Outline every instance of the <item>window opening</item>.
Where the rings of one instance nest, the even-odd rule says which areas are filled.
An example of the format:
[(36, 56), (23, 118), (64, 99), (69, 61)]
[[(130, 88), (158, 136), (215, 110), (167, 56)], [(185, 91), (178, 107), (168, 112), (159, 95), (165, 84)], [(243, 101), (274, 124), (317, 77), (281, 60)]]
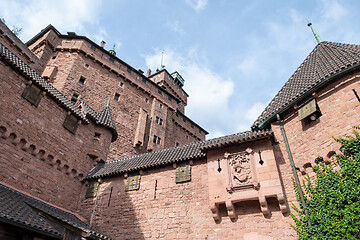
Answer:
[(25, 99), (35, 106), (37, 106), (39, 104), (41, 97), (41, 89), (35, 85), (33, 83), (26, 88), (25, 89), (22, 95)]

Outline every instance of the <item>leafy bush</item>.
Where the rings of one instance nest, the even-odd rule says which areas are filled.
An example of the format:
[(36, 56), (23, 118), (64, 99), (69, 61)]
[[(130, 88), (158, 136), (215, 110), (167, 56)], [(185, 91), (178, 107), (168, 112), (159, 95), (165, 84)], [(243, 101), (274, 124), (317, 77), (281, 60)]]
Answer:
[(290, 214), (296, 223), (292, 226), (298, 234), (299, 239), (360, 239), (360, 136), (358, 132), (354, 130), (355, 137), (349, 136), (334, 139), (342, 144), (341, 150), (342, 154), (332, 156), (332, 161), (336, 161), (339, 165), (339, 170), (333, 169), (332, 164), (326, 165), (322, 162), (318, 163), (314, 170), (316, 174), (316, 178), (313, 184), (308, 175), (303, 182), (305, 198), (305, 203), (309, 214), (305, 214), (305, 209), (300, 200), (299, 192), (297, 190), (297, 200), (299, 203), (299, 207), (293, 205), (293, 209), (297, 212), (297, 216)]

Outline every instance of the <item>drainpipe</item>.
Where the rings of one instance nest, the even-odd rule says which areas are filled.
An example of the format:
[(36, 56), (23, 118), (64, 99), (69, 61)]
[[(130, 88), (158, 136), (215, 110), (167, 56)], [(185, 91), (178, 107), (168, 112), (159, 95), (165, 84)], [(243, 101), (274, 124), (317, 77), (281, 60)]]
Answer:
[(310, 222), (308, 209), (307, 209), (305, 201), (304, 196), (300, 183), (299, 179), (293, 159), (292, 155), (287, 138), (283, 124), (279, 115), (280, 114), (276, 114), (277, 120), (279, 121), (281, 130), (286, 147), (293, 173), (298, 191), (300, 196), (301, 202), (304, 207), (304, 210), (305, 214), (308, 218), (308, 224), (309, 228), (311, 226), (311, 222)]

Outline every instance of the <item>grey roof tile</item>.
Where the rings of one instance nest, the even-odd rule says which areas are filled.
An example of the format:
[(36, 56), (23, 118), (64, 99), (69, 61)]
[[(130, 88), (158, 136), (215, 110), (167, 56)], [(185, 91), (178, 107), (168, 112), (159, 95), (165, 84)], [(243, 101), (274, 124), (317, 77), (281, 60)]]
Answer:
[(55, 238), (62, 239), (65, 231), (65, 228), (53, 220), (45, 215), (48, 215), (74, 227), (97, 236), (101, 239), (111, 239), (93, 230), (85, 223), (73, 214), (47, 204), (39, 200), (26, 195), (4, 185), (0, 184), (0, 222), (4, 222), (18, 226), (21, 225), (28, 229), (31, 229), (36, 232), (41, 232), (46, 235), (51, 236)]
[(259, 127), (260, 123), (265, 123), (271, 120), (276, 112), (283, 109), (286, 109), (296, 102), (293, 102), (315, 87), (327, 81), (337, 73), (348, 70), (356, 64), (360, 64), (360, 45), (327, 42), (325, 41), (318, 44), (298, 68), (281, 89), (272, 100), (254, 123), (253, 128)]
[(189, 160), (194, 160), (204, 158), (206, 155), (205, 151), (220, 147), (223, 147), (244, 142), (272, 136), (273, 132), (270, 130), (263, 130), (259, 131), (248, 131), (203, 141), (196, 142), (176, 147), (156, 151), (133, 156), (105, 163), (98, 164), (96, 167), (89, 172), (87, 179), (94, 179), (96, 178), (112, 176), (128, 172), (144, 169), (157, 167), (173, 163)]

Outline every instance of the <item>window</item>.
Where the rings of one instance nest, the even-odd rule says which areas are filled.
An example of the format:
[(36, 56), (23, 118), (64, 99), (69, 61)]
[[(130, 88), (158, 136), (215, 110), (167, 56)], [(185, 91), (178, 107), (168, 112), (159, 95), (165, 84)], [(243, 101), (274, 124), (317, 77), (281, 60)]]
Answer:
[(158, 88), (158, 92), (161, 96), (162, 95), (162, 91), (159, 89)]
[(177, 141), (175, 145), (177, 146), (175, 147), (179, 146), (179, 144)]
[(79, 96), (77, 93), (74, 93), (71, 99), (71, 102), (74, 104), (76, 104), (77, 101)]
[(33, 84), (32, 84), (25, 88), (25, 89), (22, 95), (25, 99), (35, 106), (37, 106), (39, 104), (41, 97), (41, 89), (35, 85)]
[(140, 183), (141, 175), (138, 173), (129, 173), (127, 179), (126, 185), (125, 187), (125, 191), (127, 191), (138, 190), (140, 187)]
[(56, 55), (55, 54), (52, 58), (53, 60), (56, 59)]
[(119, 86), (120, 85), (121, 88), (123, 86), (123, 82), (120, 82)]
[(155, 123), (156, 122), (158, 125), (159, 121), (159, 117), (156, 117)]
[(164, 120), (160, 118), (159, 125), (162, 125), (163, 121)]
[(143, 77), (142, 80), (145, 84), (146, 82), (146, 78)]
[(96, 46), (95, 45), (91, 45), (91, 47), (90, 48), (94, 51), (96, 51)]
[(163, 105), (160, 103), (160, 107), (161, 109)]
[(78, 83), (82, 85), (84, 85), (86, 78), (82, 76), (81, 76)]
[(75, 134), (76, 128), (77, 130), (78, 123), (78, 119), (75, 115), (71, 114), (67, 116), (64, 122), (63, 126), (72, 133)]
[(191, 170), (190, 163), (188, 162), (184, 162), (182, 163), (177, 163), (176, 166), (176, 183), (179, 183), (191, 181)]
[(169, 94), (168, 96), (168, 100), (171, 101), (172, 101), (172, 98)]
[(101, 135), (101, 133), (95, 132), (94, 137), (94, 138), (99, 139)]
[(114, 57), (110, 56), (109, 60), (112, 62), (114, 62)]
[(90, 66), (87, 64), (85, 64), (85, 68), (88, 68)]
[(131, 67), (127, 67), (127, 72), (129, 73), (133, 72), (132, 71)]
[(145, 102), (147, 103), (148, 102), (148, 98), (145, 98)]
[(118, 101), (119, 100), (120, 94), (119, 93), (115, 93), (114, 98), (115, 101)]
[(85, 197), (87, 198), (91, 198), (96, 197), (98, 188), (99, 187), (99, 183), (97, 181), (93, 181), (89, 183), (86, 193)]
[(154, 144), (158, 144), (158, 146), (161, 142), (161, 138), (155, 135), (154, 134), (153, 142)]

